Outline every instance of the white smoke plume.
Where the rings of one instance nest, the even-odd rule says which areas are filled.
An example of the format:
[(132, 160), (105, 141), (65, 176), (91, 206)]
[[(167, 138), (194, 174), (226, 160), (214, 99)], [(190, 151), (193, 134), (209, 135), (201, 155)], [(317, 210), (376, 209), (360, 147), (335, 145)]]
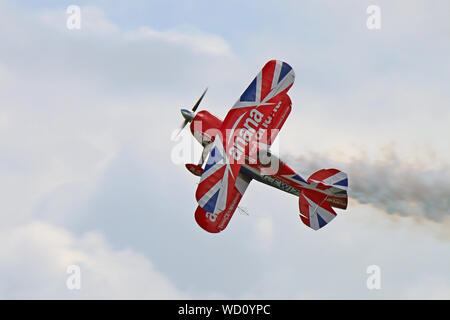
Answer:
[(373, 161), (364, 157), (347, 162), (332, 161), (326, 156), (291, 157), (286, 158), (287, 163), (291, 163), (294, 169), (304, 169), (297, 171), (306, 178), (314, 172), (322, 168), (335, 168), (347, 173), (349, 178), (349, 197), (356, 199), (361, 203), (373, 205), (391, 214), (409, 215), (427, 218), (438, 222), (450, 218), (450, 166), (433, 169), (422, 169), (418, 166), (414, 166), (403, 163), (397, 156), (391, 156), (383, 160)]

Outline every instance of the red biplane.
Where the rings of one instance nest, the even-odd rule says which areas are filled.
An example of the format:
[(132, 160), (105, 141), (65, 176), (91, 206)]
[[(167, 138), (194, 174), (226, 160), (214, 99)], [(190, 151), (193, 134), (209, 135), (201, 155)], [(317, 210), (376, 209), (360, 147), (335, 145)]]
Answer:
[(347, 174), (336, 169), (322, 169), (314, 173), (306, 180), (304, 179), (276, 156), (270, 153), (270, 147), (291, 111), (291, 100), (287, 93), (293, 84), (295, 77), (292, 67), (283, 61), (272, 60), (267, 62), (261, 71), (254, 79), (228, 113), (223, 121), (206, 111), (195, 112), (205, 94), (206, 90), (191, 110), (182, 109), (181, 112), (185, 120), (181, 129), (189, 123), (192, 134), (204, 147), (199, 164), (186, 164), (186, 168), (195, 175), (200, 176), (200, 181), (196, 193), (198, 207), (195, 213), (195, 218), (200, 227), (209, 232), (216, 233), (225, 229), (229, 222), (251, 180), (255, 180), (295, 195), (299, 197), (300, 217), (303, 223), (315, 230), (322, 228), (336, 216), (335, 208), (346, 209), (348, 200), (347, 195), (348, 181)]

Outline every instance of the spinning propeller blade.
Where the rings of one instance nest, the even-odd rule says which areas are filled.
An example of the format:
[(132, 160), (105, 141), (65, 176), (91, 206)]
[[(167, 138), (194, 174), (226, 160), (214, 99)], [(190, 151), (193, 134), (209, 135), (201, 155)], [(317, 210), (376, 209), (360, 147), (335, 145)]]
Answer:
[(179, 132), (177, 134), (177, 138), (187, 124), (190, 123), (195, 116), (195, 112), (200, 104), (208, 89), (207, 87), (193, 107), (191, 111), (185, 109), (181, 109), (181, 112), (183, 116), (185, 119), (184, 121), (179, 128)]
[(206, 93), (208, 89), (207, 87), (202, 94), (199, 99), (196, 103), (192, 109), (193, 112), (195, 112), (199, 105)]

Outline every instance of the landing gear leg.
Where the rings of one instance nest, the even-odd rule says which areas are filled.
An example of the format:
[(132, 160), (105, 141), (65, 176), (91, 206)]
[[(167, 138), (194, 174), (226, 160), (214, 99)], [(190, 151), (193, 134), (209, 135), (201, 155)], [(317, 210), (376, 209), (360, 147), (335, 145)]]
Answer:
[(212, 148), (212, 143), (209, 143), (209, 144), (205, 146), (202, 152), (201, 157), (198, 164), (197, 165), (193, 164), (187, 164), (185, 165), (188, 170), (193, 174), (197, 176), (201, 176), (203, 172), (203, 168), (202, 167), (206, 159)]

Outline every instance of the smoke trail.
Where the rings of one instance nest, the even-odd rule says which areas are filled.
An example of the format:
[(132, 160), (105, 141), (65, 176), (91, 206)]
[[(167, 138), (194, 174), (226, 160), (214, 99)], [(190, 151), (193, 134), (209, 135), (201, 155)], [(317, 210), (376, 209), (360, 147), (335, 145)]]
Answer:
[(336, 168), (347, 173), (349, 177), (349, 196), (356, 199), (362, 203), (371, 204), (384, 210), (389, 213), (424, 217), (436, 221), (441, 221), (445, 218), (450, 217), (450, 171), (449, 167), (442, 170), (422, 170), (412, 166), (403, 164), (395, 157), (391, 157), (385, 160), (375, 162), (361, 158), (347, 163), (332, 161), (324, 157), (289, 157), (293, 164), (294, 168), (304, 168), (298, 172), (307, 177), (313, 172), (322, 168)]

